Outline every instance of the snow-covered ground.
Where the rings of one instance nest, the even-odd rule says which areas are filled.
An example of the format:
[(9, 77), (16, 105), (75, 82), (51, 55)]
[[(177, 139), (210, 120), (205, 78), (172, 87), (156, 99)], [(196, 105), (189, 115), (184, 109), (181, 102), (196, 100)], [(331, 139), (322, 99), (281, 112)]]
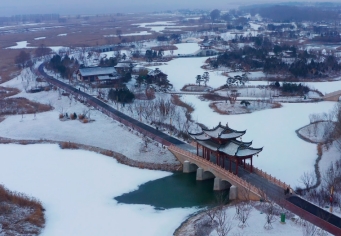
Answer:
[[(159, 68), (160, 70), (168, 75), (168, 78), (173, 85), (174, 89), (178, 91), (186, 84), (195, 84), (197, 75), (202, 75), (206, 70), (202, 69), (201, 67), (204, 63), (207, 57), (200, 57), (198, 58), (178, 58), (174, 60), (168, 62), (167, 65), (162, 65), (158, 66), (150, 67), (152, 69)], [(226, 77), (220, 74), (222, 72), (217, 72), (209, 71), (210, 79), (207, 85), (214, 88), (220, 86), (226, 83)]]
[(161, 21), (157, 22), (147, 23), (134, 24), (132, 25), (137, 25), (139, 27), (145, 28), (149, 28), (150, 31), (160, 32), (164, 30), (167, 26), (171, 26), (175, 25), (175, 23), (171, 21)]
[[(31, 43), (29, 43), (26, 41), (19, 41), (21, 42), (16, 42), (17, 45), (15, 46), (8, 47), (5, 49), (20, 49), (29, 48), (33, 49), (31, 48), (37, 48), (35, 47), (31, 47), (27, 45)], [(47, 47), (52, 49), (50, 50), (52, 50), (56, 53), (57, 53), (62, 49), (66, 49), (66, 47), (60, 46), (51, 46)], [(39, 37), (41, 38), (36, 38), (35, 40), (43, 39), (47, 37)]]
[[(25, 97), (31, 100), (43, 103), (50, 104), (56, 108), (55, 110), (38, 114), (35, 119), (33, 115), (25, 115), (23, 119), (20, 115), (8, 116), (4, 121), (0, 123), (0, 136), (16, 139), (35, 139), (33, 140), (46, 139), (60, 141), (70, 141), (103, 148), (120, 153), (134, 160), (146, 162), (168, 164), (177, 163), (176, 159), (170, 152), (166, 151), (159, 146), (150, 145), (150, 152), (141, 152), (140, 149), (143, 144), (142, 136), (137, 136), (136, 132), (130, 132), (126, 127), (97, 111), (93, 109), (92, 110), (81, 103), (62, 95), (59, 100), (58, 91), (52, 91), (29, 94), (24, 92), (15, 95), (15, 97)], [(84, 124), (76, 120), (60, 121), (58, 118), (60, 113), (67, 113), (69, 114), (74, 113), (78, 114), (90, 112), (90, 117), (96, 121)], [(23, 91), (22, 82), (20, 79), (14, 79), (1, 85), (3, 86), (16, 87)], [(120, 136), (114, 135), (115, 134), (120, 134)]]
[(34, 47), (30, 47), (26, 45), (30, 44), (26, 41), (19, 41), (21, 42), (16, 42), (17, 45), (15, 46), (9, 47), (5, 49), (16, 49), (31, 48), (36, 48)]
[(174, 51), (174, 55), (181, 54), (190, 54), (195, 52), (200, 49), (199, 45), (196, 43), (183, 43), (179, 44), (173, 44), (179, 49), (175, 50)]
[[(280, 216), (275, 216), (272, 225), (272, 229), (265, 229), (264, 226), (266, 222), (266, 215), (260, 211), (261, 207), (255, 205), (257, 207), (251, 207), (250, 215), (247, 221), (247, 227), (241, 228), (238, 226), (240, 222), (236, 216), (236, 208), (232, 206), (225, 208), (226, 218), (226, 222), (231, 225), (231, 231), (226, 235), (252, 235), (256, 236), (271, 235), (283, 235), (299, 236), (304, 235), (303, 233), (304, 227), (299, 223), (303, 223), (303, 221), (295, 221), (291, 219), (286, 214), (286, 224), (280, 223)], [(200, 227), (208, 227), (204, 224), (211, 222), (208, 216), (204, 214), (198, 214), (190, 219), (191, 223), (181, 228), (180, 236), (190, 235), (194, 235), (197, 231), (198, 235), (205, 235), (198, 232)], [(213, 236), (218, 236), (217, 232), (218, 231), (214, 230), (208, 235)], [(217, 216), (215, 221), (218, 222)], [(326, 233), (325, 236), (330, 235)]]
[(153, 207), (144, 205), (137, 205), (117, 204), (114, 197), (133, 190), (143, 183), (170, 175), (171, 173), (138, 169), (119, 164), (114, 159), (91, 152), (76, 150), (62, 150), (56, 145), (43, 144), (26, 146), (20, 145), (9, 144), (0, 146), (0, 175), (1, 183), (11, 190), (22, 192), (41, 200), (46, 211), (46, 226), (42, 233), (43, 236), (77, 235), (87, 236), (97, 235), (102, 236), (115, 234), (113, 235), (169, 236), (189, 214), (197, 210), (193, 208), (170, 209), (161, 211), (153, 209)]
[(39, 40), (46, 39), (46, 37), (39, 37), (35, 38), (35, 40)]

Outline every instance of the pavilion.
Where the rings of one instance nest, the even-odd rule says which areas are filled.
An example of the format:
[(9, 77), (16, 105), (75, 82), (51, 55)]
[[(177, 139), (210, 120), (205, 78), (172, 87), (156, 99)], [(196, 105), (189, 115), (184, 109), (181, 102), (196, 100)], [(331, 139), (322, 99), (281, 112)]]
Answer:
[(232, 172), (232, 162), (236, 164), (235, 173), (238, 176), (238, 166), (243, 165), (244, 169), (246, 168), (245, 161), (250, 158), (250, 172), (254, 171), (253, 170), (252, 159), (254, 155), (256, 155), (261, 152), (263, 148), (254, 148), (250, 147), (253, 142), (246, 142), (238, 141), (237, 138), (241, 138), (247, 131), (237, 131), (232, 129), (228, 127), (228, 123), (225, 127), (219, 123), (219, 125), (212, 129), (206, 129), (202, 128), (202, 132), (194, 134), (195, 133), (188, 133), (196, 143), (197, 153), (199, 157), (199, 149), (202, 148), (202, 157), (210, 162), (212, 155), (216, 157), (216, 164), (225, 169), (225, 160), (229, 161), (229, 171)]

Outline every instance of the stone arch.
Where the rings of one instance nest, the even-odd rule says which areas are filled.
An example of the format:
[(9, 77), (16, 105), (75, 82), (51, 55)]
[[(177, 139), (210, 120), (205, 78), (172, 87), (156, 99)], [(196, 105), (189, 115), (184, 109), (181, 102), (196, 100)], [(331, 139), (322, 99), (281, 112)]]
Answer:
[(196, 172), (198, 168), (199, 168), (197, 164), (193, 163), (192, 163), (189, 161), (184, 161), (183, 166), (183, 173), (187, 173)]
[(207, 170), (205, 171), (204, 169), (200, 168), (198, 168), (197, 171), (196, 180), (202, 181), (201, 180), (211, 179), (215, 178), (215, 176), (211, 171)]
[(228, 187), (229, 189), (232, 185), (228, 180), (224, 179), (222, 179), (222, 183)]

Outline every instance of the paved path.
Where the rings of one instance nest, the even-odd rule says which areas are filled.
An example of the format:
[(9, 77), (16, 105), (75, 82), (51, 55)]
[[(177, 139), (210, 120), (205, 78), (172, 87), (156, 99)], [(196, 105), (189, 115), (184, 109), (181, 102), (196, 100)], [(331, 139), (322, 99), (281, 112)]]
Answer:
[(98, 99), (88, 94), (77, 89), (72, 86), (53, 78), (52, 76), (47, 75), (44, 71), (44, 64), (41, 64), (38, 69), (40, 73), (44, 77), (46, 81), (66, 91), (75, 95), (79, 95), (87, 100), (88, 103), (98, 108), (101, 108), (101, 111), (105, 110), (106, 114), (110, 113), (116, 117), (120, 118), (126, 121), (135, 128), (146, 131), (151, 134), (160, 138), (163, 144), (168, 146), (169, 144), (180, 145), (186, 145), (191, 146), (184, 142), (147, 125), (132, 118), (117, 110)]
[[(298, 197), (289, 197), (287, 200), (282, 188), (260, 176), (249, 172), (243, 168), (239, 168), (238, 176), (260, 189), (265, 191), (268, 196), (282, 206), (314, 224), (335, 235), (341, 235), (341, 219), (336, 216), (326, 214), (326, 211)], [(146, 132), (147, 135), (156, 139), (161, 143), (168, 146), (173, 144), (185, 150), (192, 152), (196, 155), (196, 148), (167, 134), (164, 133), (134, 119), (118, 111), (100, 100), (89, 95), (81, 91), (46, 74), (43, 69), (45, 64), (41, 64), (38, 69), (40, 73), (46, 80), (48, 82), (76, 96), (80, 96), (86, 99), (88, 103), (95, 107), (104, 113), (116, 119), (125, 124), (142, 132)], [(228, 171), (229, 166), (229, 162), (225, 162), (225, 167)], [(232, 170), (236, 168), (235, 163), (232, 163)], [(213, 158), (212, 162), (216, 162)]]

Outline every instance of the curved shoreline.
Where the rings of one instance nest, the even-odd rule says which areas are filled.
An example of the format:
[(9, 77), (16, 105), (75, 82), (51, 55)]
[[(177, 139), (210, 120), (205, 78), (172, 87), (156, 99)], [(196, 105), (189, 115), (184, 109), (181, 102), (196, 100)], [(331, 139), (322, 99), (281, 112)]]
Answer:
[(136, 167), (142, 169), (156, 170), (167, 171), (178, 171), (182, 168), (181, 164), (162, 164), (143, 162), (133, 160), (124, 155), (111, 150), (105, 149), (98, 147), (76, 143), (64, 141), (58, 141), (42, 139), (38, 140), (19, 140), (1, 137), (0, 138), (0, 144), (10, 144), (10, 143), (23, 145), (36, 144), (57, 144), (63, 149), (79, 149), (88, 151), (92, 151), (97, 153), (111, 157), (116, 159), (119, 163), (133, 167)]
[[(321, 183), (321, 173), (319, 169), (319, 162), (321, 161), (322, 157), (322, 153), (317, 152), (317, 157), (315, 161), (314, 167), (314, 171), (316, 176), (316, 183), (308, 189), (304, 189), (306, 190), (309, 190), (317, 188)], [(315, 144), (317, 144), (317, 146), (321, 144), (321, 142), (317, 142), (313, 141), (306, 137), (300, 134), (299, 131), (308, 126), (312, 124), (308, 124), (296, 130), (295, 131), (298, 137), (303, 140), (310, 143)]]

